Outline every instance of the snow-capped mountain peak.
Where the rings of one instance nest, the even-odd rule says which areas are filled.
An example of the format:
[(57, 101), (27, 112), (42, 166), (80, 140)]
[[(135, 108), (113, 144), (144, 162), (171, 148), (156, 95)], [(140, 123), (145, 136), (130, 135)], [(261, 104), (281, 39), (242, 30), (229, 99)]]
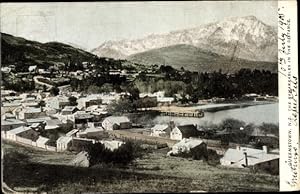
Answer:
[(211, 23), (193, 28), (174, 31), (163, 34), (152, 34), (141, 39), (131, 40), (109, 41), (105, 42), (97, 48), (92, 50), (93, 53), (99, 56), (117, 58), (125, 58), (131, 55), (153, 49), (165, 47), (180, 44), (185, 44), (208, 50), (219, 54), (232, 56), (249, 60), (268, 61), (277, 61), (277, 33), (274, 27), (267, 25), (259, 20), (254, 16), (247, 16), (243, 17), (234, 17), (218, 22)]

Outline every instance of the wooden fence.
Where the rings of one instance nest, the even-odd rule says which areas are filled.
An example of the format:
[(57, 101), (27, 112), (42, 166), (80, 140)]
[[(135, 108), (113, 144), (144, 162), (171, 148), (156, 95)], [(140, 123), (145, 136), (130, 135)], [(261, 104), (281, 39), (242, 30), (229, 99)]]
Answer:
[(7, 134), (2, 132), (1, 135), (2, 138), (7, 140), (22, 144), (28, 145), (34, 147), (40, 148), (45, 150), (50, 151), (56, 152), (57, 151), (56, 147), (51, 146), (47, 145), (43, 146), (38, 145), (37, 142), (33, 141), (30, 139), (25, 138), (18, 136), (17, 135), (15, 140), (14, 140), (10, 138), (7, 138)]

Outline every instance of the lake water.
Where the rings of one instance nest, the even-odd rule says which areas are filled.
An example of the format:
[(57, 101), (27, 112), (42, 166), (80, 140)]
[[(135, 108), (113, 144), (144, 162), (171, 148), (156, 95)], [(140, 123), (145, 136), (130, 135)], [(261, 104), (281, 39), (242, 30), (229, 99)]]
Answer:
[(260, 125), (264, 122), (269, 123), (279, 124), (279, 106), (278, 102), (273, 104), (269, 104), (252, 106), (249, 107), (232, 109), (215, 112), (205, 112), (205, 116), (202, 118), (179, 117), (161, 116), (157, 116), (153, 121), (153, 123), (158, 124), (164, 124), (168, 123), (173, 120), (177, 124), (194, 124), (201, 125), (218, 124), (223, 120), (228, 118), (232, 118), (244, 121), (246, 123), (252, 123), (256, 125)]

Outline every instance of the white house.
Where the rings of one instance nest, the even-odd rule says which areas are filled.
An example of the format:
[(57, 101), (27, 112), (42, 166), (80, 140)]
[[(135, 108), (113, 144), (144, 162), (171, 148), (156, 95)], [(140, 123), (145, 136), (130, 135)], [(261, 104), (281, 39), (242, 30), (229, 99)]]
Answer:
[(71, 115), (75, 113), (77, 110), (78, 112), (78, 108), (75, 106), (65, 106), (61, 112), (61, 115)]
[(3, 119), (5, 120), (1, 120), (1, 131), (8, 131), (21, 126), (25, 126), (26, 124), (26, 123), (20, 120), (16, 119)]
[(200, 132), (197, 129), (195, 125), (183, 125), (181, 126), (177, 126), (174, 128), (172, 130), (170, 134), (170, 138), (174, 140), (182, 140), (183, 138), (198, 137)]
[(7, 67), (1, 67), (1, 73), (2, 71), (5, 75), (5, 73), (10, 73), (11, 72), (11, 68)]
[(124, 116), (112, 116), (105, 118), (102, 123), (102, 127), (106, 130), (113, 130), (124, 129), (128, 129), (132, 127), (132, 124), (128, 118)]
[(24, 108), (20, 111), (18, 115), (20, 120), (26, 119), (30, 119), (46, 116), (46, 113), (41, 110), (41, 108), (25, 107), (27, 108)]
[(76, 134), (78, 136), (76, 137), (85, 138), (99, 138), (103, 136), (104, 136), (104, 129), (101, 127), (87, 127), (89, 128), (84, 129), (86, 130), (80, 131)]
[(170, 136), (171, 127), (168, 125), (157, 124), (156, 126), (155, 124), (155, 126), (151, 128), (151, 131), (150, 136), (154, 136), (158, 137), (161, 136), (166, 137)]
[(226, 151), (224, 155), (220, 160), (221, 165), (232, 167), (243, 168), (249, 166), (253, 166), (261, 163), (270, 162), (279, 159), (279, 154), (273, 153), (269, 153), (267, 147), (263, 145), (263, 149), (256, 149), (245, 147), (236, 146), (238, 147), (235, 149), (230, 148)]
[(72, 143), (72, 137), (65, 136), (61, 136), (63, 137), (58, 138), (56, 142), (57, 151), (65, 151), (69, 149)]
[(44, 122), (50, 120), (53, 118), (47, 117), (40, 117), (38, 118), (26, 119), (26, 123), (29, 125), (36, 123), (46, 123)]
[(61, 127), (63, 123), (59, 120), (57, 119), (50, 119), (52, 120), (47, 120), (45, 121), (46, 125), (45, 126), (45, 130), (57, 129)]
[(12, 90), (1, 90), (1, 97), (5, 97), (9, 96), (16, 95), (16, 92)]
[(37, 68), (37, 66), (35, 65), (31, 65), (33, 66), (29, 66), (28, 69), (29, 72), (35, 72)]
[(104, 141), (100, 141), (103, 145), (104, 143), (104, 146), (112, 151), (119, 148), (120, 146), (124, 144), (124, 142), (116, 140), (109, 140), (111, 141), (106, 140)]
[(15, 115), (11, 113), (7, 112), (8, 113), (3, 113), (5, 114), (1, 115), (1, 119), (3, 120), (8, 119), (16, 119), (16, 115)]
[(75, 127), (81, 128), (79, 127), (85, 127), (89, 121), (90, 122), (93, 121), (94, 115), (92, 115), (92, 114), (85, 111), (77, 111), (74, 115), (74, 119)]
[(191, 151), (191, 149), (193, 149), (197, 147), (207, 149), (207, 146), (205, 142), (204, 142), (200, 139), (196, 139), (188, 138), (190, 139), (184, 138), (179, 142), (172, 146), (172, 149), (169, 153), (168, 151), (168, 155), (172, 153), (173, 154), (183, 153), (187, 153)]
[(46, 99), (45, 102), (46, 102), (46, 106), (54, 109), (59, 110), (63, 109), (64, 107), (69, 105), (70, 103), (68, 97), (64, 96), (54, 96), (56, 97), (51, 97)]
[(175, 100), (174, 97), (166, 97), (165, 95), (165, 91), (157, 91), (159, 92), (151, 93), (140, 93), (140, 98), (143, 98), (147, 96), (150, 97), (156, 97), (158, 103), (163, 104), (170, 104)]
[(110, 103), (118, 101), (120, 99), (120, 95), (122, 94), (113, 93), (115, 92), (111, 92), (108, 94), (103, 94), (99, 97), (102, 99), (102, 104), (110, 104)]
[(102, 100), (100, 95), (89, 95), (89, 96), (81, 98), (80, 98), (76, 101), (78, 101), (78, 107), (81, 108), (85, 108), (95, 105), (101, 105), (102, 101)]

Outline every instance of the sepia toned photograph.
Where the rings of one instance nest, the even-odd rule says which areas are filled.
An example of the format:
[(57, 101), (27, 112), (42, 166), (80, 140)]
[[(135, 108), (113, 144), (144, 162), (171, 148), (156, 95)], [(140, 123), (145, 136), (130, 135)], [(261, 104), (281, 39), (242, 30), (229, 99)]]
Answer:
[(144, 1), (138, 2), (1, 3), (1, 105), (2, 191), (6, 193), (102, 193), (173, 192), (178, 193), (279, 191), (279, 138), (278, 1), (188, 1), (166, 2)]

